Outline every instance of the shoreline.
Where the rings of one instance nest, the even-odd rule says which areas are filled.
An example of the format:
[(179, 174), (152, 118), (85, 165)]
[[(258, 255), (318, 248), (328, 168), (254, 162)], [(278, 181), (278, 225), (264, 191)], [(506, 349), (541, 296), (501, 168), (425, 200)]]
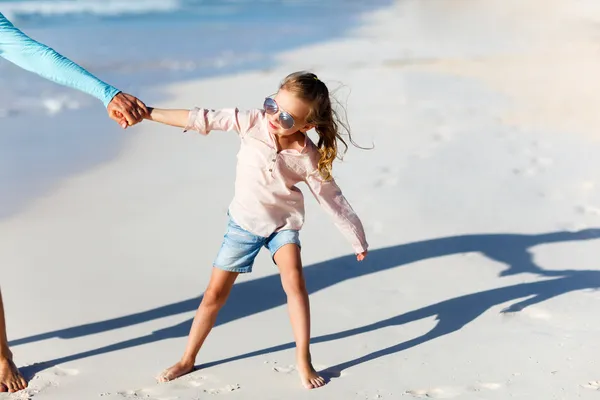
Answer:
[[(97, 100), (77, 91), (54, 84), (4, 62), (0, 67), (4, 75), (12, 78), (0, 103), (0, 119), (3, 133), (0, 137), (0, 167), (10, 172), (0, 177), (0, 191), (6, 194), (0, 198), (0, 220), (23, 211), (38, 197), (42, 198), (61, 186), (63, 180), (113, 160), (121, 154), (132, 130), (123, 131), (107, 118), (104, 110)], [(44, 26), (35, 30), (25, 23), (25, 32), (53, 47), (82, 65), (107, 82), (150, 103), (164, 100), (166, 95), (164, 91), (170, 84), (191, 82), (267, 69), (274, 64), (274, 55), (267, 51), (271, 38), (262, 46), (252, 46), (252, 37), (243, 35), (240, 45), (227, 45), (227, 38), (235, 34), (236, 24), (241, 23), (235, 16), (229, 21), (222, 16), (214, 29), (222, 38), (202, 46), (190, 42), (195, 50), (191, 52), (190, 45), (173, 40), (190, 40), (189, 35), (195, 29), (206, 35), (210, 28), (194, 28), (191, 18), (186, 18), (173, 29), (163, 21), (152, 30), (152, 35), (145, 35), (155, 49), (163, 49), (163, 54), (143, 54), (138, 51), (136, 41), (121, 50), (132, 54), (122, 60), (115, 60), (106, 42), (118, 41), (119, 34), (141, 36), (150, 28), (147, 21), (126, 24), (127, 20), (110, 20), (106, 25), (90, 29), (76, 24), (73, 28)], [(327, 41), (346, 35), (353, 26), (339, 24), (329, 29), (322, 29), (324, 37), (310, 31), (300, 40), (289, 41), (289, 32), (282, 32), (286, 45), (277, 44), (274, 48), (275, 53), (283, 47), (292, 48), (321, 41)], [(250, 19), (237, 28), (243, 33), (259, 23)], [(359, 17), (347, 11), (344, 18), (358, 24)], [(79, 48), (72, 40), (74, 34), (87, 46)], [(198, 57), (197, 51), (206, 51), (206, 57)], [(381, 8), (386, 1), (380, 0), (376, 6)], [(272, 29), (281, 29), (278, 24)]]

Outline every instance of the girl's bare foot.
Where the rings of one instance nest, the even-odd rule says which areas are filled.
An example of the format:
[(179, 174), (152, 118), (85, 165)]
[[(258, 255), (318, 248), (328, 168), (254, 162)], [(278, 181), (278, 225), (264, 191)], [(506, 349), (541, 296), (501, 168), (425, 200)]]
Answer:
[(0, 392), (16, 392), (23, 389), (27, 388), (27, 383), (20, 373), (16, 366), (12, 360), (12, 357), (0, 357)]
[(189, 373), (193, 371), (194, 367), (194, 362), (189, 362), (181, 361), (162, 372), (157, 378), (158, 382), (167, 382), (180, 377)]
[(313, 367), (311, 363), (303, 363), (298, 365), (298, 370), (300, 377), (302, 383), (304, 387), (308, 389), (312, 389), (321, 387), (325, 385), (325, 379), (319, 375)]

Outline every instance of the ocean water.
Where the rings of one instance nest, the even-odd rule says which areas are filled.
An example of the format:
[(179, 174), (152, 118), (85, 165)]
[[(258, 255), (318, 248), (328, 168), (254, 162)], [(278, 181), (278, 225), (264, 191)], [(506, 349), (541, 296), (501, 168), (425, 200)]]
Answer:
[[(24, 32), (70, 58), (107, 82), (148, 102), (157, 96), (155, 88), (166, 83), (268, 67), (273, 64), (274, 56), (280, 51), (341, 36), (356, 25), (362, 13), (387, 5), (390, 0), (86, 0), (0, 0), (0, 11)], [(109, 160), (117, 154), (126, 134), (108, 119), (100, 102), (88, 96), (49, 82), (0, 59), (0, 219), (18, 212), (32, 200), (52, 189), (63, 178)]]

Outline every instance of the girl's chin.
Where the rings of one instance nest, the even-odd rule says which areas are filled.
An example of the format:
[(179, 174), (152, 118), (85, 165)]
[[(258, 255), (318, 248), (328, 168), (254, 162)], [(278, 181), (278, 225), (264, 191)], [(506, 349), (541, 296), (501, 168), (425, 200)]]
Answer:
[(273, 132), (276, 135), (281, 137), (290, 136), (296, 133), (298, 131), (285, 131), (277, 130)]

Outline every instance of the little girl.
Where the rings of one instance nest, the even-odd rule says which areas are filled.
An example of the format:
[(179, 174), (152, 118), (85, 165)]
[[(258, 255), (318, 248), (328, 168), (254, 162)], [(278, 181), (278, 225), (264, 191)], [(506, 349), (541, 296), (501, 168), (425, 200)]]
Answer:
[[(236, 109), (211, 110), (207, 109), (179, 110), (150, 109), (148, 119), (169, 125), (196, 130), (206, 136), (211, 130), (236, 131), (241, 139), (237, 168), (234, 198), (229, 207), (229, 220), (222, 246), (214, 261), (211, 278), (193, 322), (185, 352), (181, 360), (157, 377), (163, 383), (193, 371), (197, 354), (215, 322), (217, 315), (227, 298), (238, 274), (251, 272), (255, 257), (264, 245), (270, 252), (274, 263), (278, 266), (288, 303), (288, 307), (296, 345), (297, 364), (302, 384), (309, 389), (323, 386), (325, 381), (313, 368), (309, 349), (310, 331), (310, 309), (301, 263), (299, 233), (304, 221), (303, 195), (295, 184), (305, 182), (321, 205), (331, 216), (337, 226), (351, 243), (359, 262), (365, 258), (368, 246), (362, 224), (331, 176), (332, 164), (338, 153), (338, 140), (346, 146), (338, 131), (338, 122), (331, 103), (328, 88), (316, 75), (306, 72), (297, 72), (286, 77), (275, 96), (264, 99), (264, 109), (244, 111)], [(306, 132), (314, 128), (319, 137), (317, 146), (308, 137)]]

